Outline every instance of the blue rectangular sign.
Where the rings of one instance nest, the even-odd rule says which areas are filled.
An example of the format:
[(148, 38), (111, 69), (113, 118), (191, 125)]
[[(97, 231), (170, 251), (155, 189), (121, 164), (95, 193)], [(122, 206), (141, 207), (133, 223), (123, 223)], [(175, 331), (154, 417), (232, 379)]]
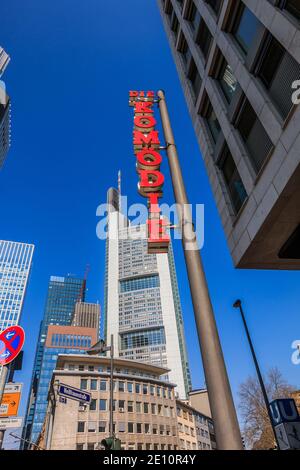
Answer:
[(83, 402), (90, 403), (91, 399), (91, 394), (88, 393), (82, 390), (63, 384), (59, 384), (58, 393), (61, 397), (62, 396), (81, 402)]

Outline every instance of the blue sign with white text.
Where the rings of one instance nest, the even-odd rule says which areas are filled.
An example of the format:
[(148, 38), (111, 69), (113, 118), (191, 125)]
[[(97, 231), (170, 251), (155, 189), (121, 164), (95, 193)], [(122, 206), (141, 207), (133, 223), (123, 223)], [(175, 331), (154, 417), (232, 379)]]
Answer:
[(58, 393), (61, 396), (63, 396), (73, 400), (81, 402), (90, 403), (91, 399), (91, 394), (88, 393), (82, 390), (63, 384), (59, 384)]

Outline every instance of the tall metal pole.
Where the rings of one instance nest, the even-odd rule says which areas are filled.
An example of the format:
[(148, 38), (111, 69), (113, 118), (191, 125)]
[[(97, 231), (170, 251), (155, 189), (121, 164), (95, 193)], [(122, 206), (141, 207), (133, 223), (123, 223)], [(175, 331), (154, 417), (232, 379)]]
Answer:
[(246, 333), (250, 348), (255, 366), (263, 397), (267, 411), (270, 422), (273, 432), (275, 440), (276, 441), (278, 450), (280, 450), (280, 446), (273, 426), (272, 416), (271, 412), (269, 399), (267, 393), (263, 379), (258, 362), (252, 341), (243, 310), (241, 300), (237, 300), (233, 305), (234, 308), (239, 308), (240, 312)]
[[(9, 369), (7, 366), (3, 366), (0, 375), (0, 406), (1, 404), (4, 392), (8, 374), (9, 373)], [(0, 430), (0, 450), (2, 449), (4, 438), (5, 432), (4, 430)]]
[(110, 437), (114, 437), (113, 422), (113, 399), (114, 379), (113, 381), (114, 375), (114, 370), (113, 372), (114, 366), (114, 350), (113, 335), (111, 335), (110, 356)]
[(201, 257), (193, 225), (192, 217), (181, 170), (174, 138), (170, 122), (164, 91), (158, 91), (159, 106), (166, 145), (175, 198), (179, 208), (179, 217), (182, 229), (182, 240), (190, 287), (202, 358), (209, 399), (215, 430), (217, 448), (221, 450), (242, 450), (243, 448), (239, 426), (233, 400), (219, 337)]

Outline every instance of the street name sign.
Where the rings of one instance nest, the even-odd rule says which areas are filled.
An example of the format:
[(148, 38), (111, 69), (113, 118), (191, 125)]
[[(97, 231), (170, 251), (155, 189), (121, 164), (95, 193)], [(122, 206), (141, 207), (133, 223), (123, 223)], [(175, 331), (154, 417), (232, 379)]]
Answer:
[(58, 392), (59, 395), (77, 401), (81, 402), (90, 403), (91, 399), (91, 394), (88, 393), (84, 391), (83, 390), (68, 386), (68, 385), (60, 383), (59, 385)]
[(18, 428), (22, 427), (23, 419), (24, 418), (0, 418), (0, 430), (3, 431), (10, 429)]

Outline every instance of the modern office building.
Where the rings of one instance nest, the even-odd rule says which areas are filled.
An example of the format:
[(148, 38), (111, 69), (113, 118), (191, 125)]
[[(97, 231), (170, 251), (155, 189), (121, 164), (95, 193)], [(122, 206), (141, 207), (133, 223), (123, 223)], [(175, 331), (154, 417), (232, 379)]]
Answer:
[(48, 292), (43, 319), (41, 323), (36, 351), (28, 403), (27, 410), (23, 432), (23, 438), (27, 440), (31, 440), (32, 425), (36, 411), (35, 407), (38, 387), (45, 344), (49, 325), (53, 325), (70, 326), (74, 315), (75, 304), (80, 301), (84, 302), (85, 296), (85, 291), (86, 283), (84, 279), (76, 278), (72, 276), (61, 277), (51, 276), (48, 288)]
[(173, 254), (171, 243), (168, 254), (148, 254), (147, 245), (146, 226), (133, 226), (121, 212), (120, 207), (120, 193), (116, 190), (110, 189), (108, 193), (108, 233), (106, 246), (105, 300), (104, 304), (105, 336), (108, 342), (112, 333), (114, 337), (114, 346), (116, 355), (122, 358), (151, 364), (169, 369), (170, 371), (165, 378), (176, 384), (180, 398), (185, 398), (191, 386), (189, 369), (184, 336), (183, 322)]
[[(10, 146), (10, 101), (9, 97), (6, 92), (5, 82), (0, 81), (0, 170), (3, 165)], [(0, 47), (0, 79), (3, 74), (7, 66), (10, 61), (9, 57), (2, 47)]]
[(0, 332), (11, 326), (19, 324), (31, 267), (34, 250), (34, 245), (9, 241), (0, 240)]
[(6, 68), (10, 61), (10, 57), (9, 56), (1, 46), (0, 47), (0, 77), (2, 76)]
[(100, 321), (100, 306), (99, 304), (83, 302), (76, 302), (74, 316), (72, 320), (72, 325), (77, 326), (96, 329), (97, 333), (97, 340), (99, 339)]
[(300, 2), (295, 0), (158, 0), (158, 3), (209, 178), (235, 266), (241, 268), (300, 269), (300, 211), (299, 207), (300, 191), (300, 110), (299, 104), (300, 54)]
[(48, 402), (47, 398), (50, 384), (53, 372), (55, 370), (58, 354), (82, 354), (94, 344), (98, 341), (98, 325), (94, 328), (90, 328), (78, 326), (65, 326), (49, 325), (44, 347), (39, 380), (36, 394), (35, 409), (30, 439), (34, 444), (38, 439), (42, 430), (46, 414)]

